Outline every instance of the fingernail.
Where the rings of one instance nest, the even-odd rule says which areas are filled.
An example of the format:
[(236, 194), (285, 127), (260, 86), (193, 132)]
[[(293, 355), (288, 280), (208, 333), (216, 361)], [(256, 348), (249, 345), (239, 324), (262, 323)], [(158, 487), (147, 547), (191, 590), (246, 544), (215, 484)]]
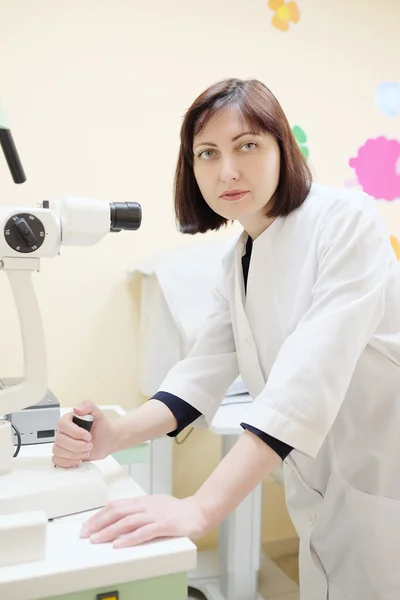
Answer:
[(90, 536), (91, 541), (95, 543), (99, 541), (100, 537), (100, 535), (98, 534), (92, 534), (94, 535)]

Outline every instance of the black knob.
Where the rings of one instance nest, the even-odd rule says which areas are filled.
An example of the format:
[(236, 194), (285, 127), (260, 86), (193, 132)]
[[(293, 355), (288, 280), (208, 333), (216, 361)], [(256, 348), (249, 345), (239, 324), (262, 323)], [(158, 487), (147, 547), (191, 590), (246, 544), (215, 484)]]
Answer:
[(75, 424), (90, 432), (94, 422), (94, 418), (92, 415), (88, 414), (88, 415), (79, 416), (75, 415), (74, 416), (72, 420)]
[(43, 224), (38, 218), (31, 214), (27, 213), (23, 213), (12, 216), (6, 223), (4, 229), (4, 237), (10, 247), (14, 250), (21, 253), (31, 253), (38, 249), (43, 244), (45, 237), (45, 229)]
[(30, 246), (37, 244), (37, 239), (32, 229), (24, 218), (21, 218), (15, 221), (14, 225), (18, 231), (24, 242), (26, 242)]

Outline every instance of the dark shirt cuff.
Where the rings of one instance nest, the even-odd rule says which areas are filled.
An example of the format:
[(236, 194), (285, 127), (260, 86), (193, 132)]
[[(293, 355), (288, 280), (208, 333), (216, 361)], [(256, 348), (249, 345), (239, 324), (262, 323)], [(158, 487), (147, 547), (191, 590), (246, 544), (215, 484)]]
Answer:
[(241, 427), (248, 430), (252, 433), (256, 435), (264, 442), (274, 450), (280, 457), (283, 461), (290, 453), (294, 448), (279, 440), (252, 426), (245, 423), (240, 423)]
[(159, 391), (150, 399), (155, 399), (164, 403), (172, 412), (178, 424), (175, 430), (167, 434), (169, 437), (175, 437), (189, 425), (203, 414), (188, 403), (175, 395), (163, 391)]

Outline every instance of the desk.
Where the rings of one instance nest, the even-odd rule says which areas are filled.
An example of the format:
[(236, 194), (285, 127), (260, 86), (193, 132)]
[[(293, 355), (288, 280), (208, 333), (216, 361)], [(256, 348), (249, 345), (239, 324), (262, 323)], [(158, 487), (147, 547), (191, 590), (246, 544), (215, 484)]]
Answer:
[[(111, 544), (92, 545), (89, 540), (79, 538), (80, 526), (95, 510), (81, 514), (61, 518), (48, 523), (46, 560), (0, 568), (0, 597), (9, 600), (95, 600), (97, 594), (119, 590), (119, 600), (187, 600), (187, 572), (196, 566), (196, 547), (189, 539), (183, 538), (157, 541), (133, 548), (114, 550)], [(143, 491), (112, 456), (96, 463), (103, 474), (109, 489), (110, 500), (141, 495)], [(22, 447), (20, 456), (46, 456), (51, 454), (52, 443)]]

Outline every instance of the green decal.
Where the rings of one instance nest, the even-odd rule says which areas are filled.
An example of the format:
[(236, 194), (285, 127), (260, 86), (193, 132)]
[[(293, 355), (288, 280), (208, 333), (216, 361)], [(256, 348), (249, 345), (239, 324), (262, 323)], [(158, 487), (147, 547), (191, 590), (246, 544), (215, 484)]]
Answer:
[(306, 144), (307, 142), (307, 136), (303, 129), (296, 125), (292, 127), (292, 131), (298, 145), (303, 155), (307, 160), (309, 156), (309, 150)]

